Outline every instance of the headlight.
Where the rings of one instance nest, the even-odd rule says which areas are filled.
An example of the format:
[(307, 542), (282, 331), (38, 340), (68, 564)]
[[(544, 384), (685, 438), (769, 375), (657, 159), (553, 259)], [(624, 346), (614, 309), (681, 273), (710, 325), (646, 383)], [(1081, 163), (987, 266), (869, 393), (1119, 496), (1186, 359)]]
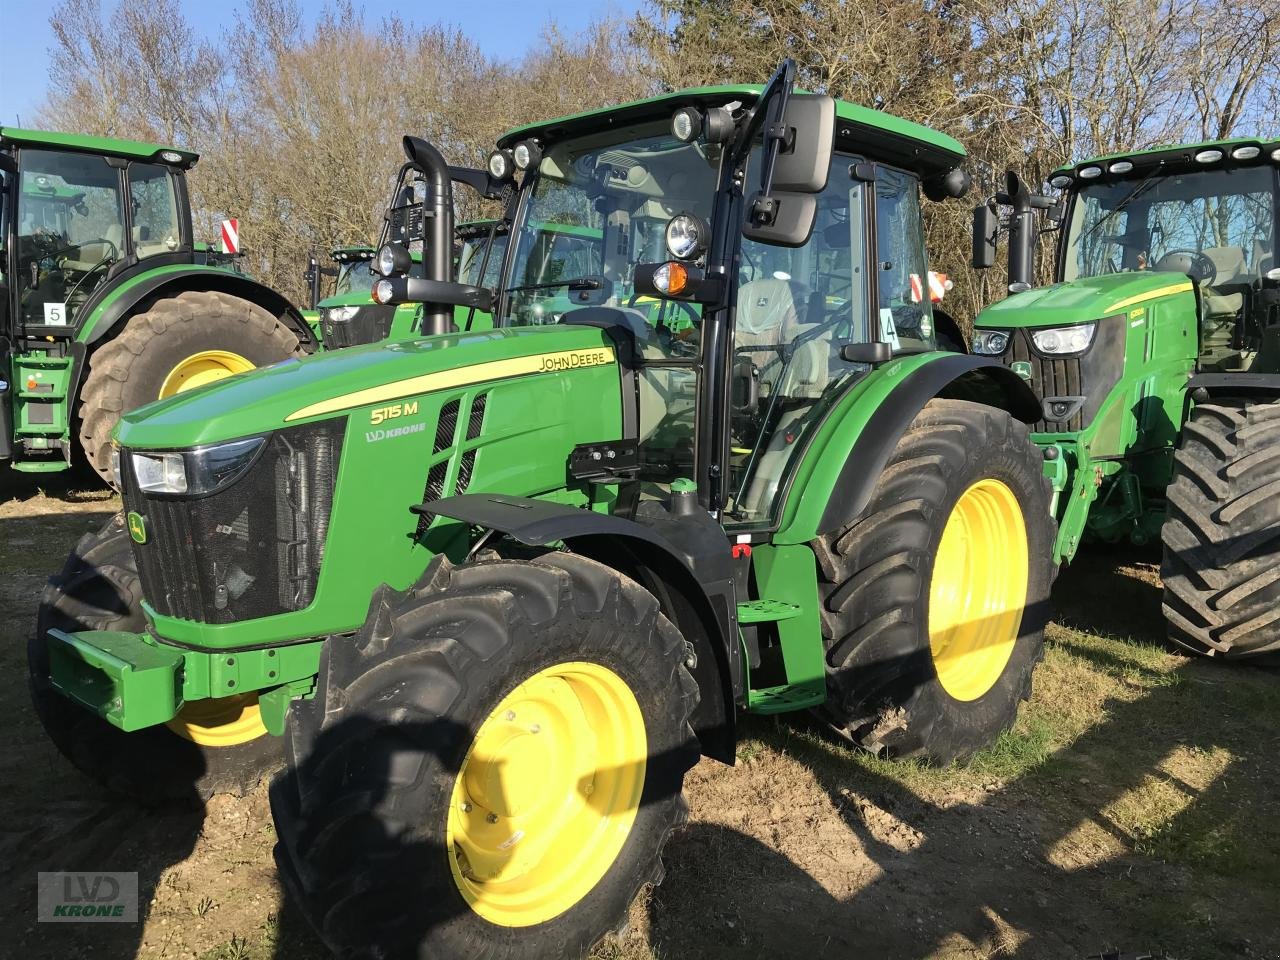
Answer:
[(1009, 334), (1003, 331), (995, 330), (975, 330), (972, 345), (973, 353), (981, 355), (994, 356), (1003, 354), (1009, 344)]
[(373, 300), (381, 304), (385, 304), (390, 303), (394, 294), (394, 287), (391, 281), (386, 279), (381, 279), (375, 283), (371, 291), (371, 295)]
[(188, 485), (183, 456), (179, 453), (167, 453), (145, 454), (133, 453), (132, 458), (132, 466), (134, 477), (140, 489), (144, 491), (177, 494), (188, 492)]
[(674, 217), (668, 222), (665, 233), (666, 246), (672, 255), (678, 259), (685, 260), (695, 259), (707, 249), (709, 229), (703, 220), (692, 214), (683, 213)]
[(353, 305), (325, 308), (322, 312), (325, 318), (331, 321), (338, 322), (345, 322), (354, 318), (359, 312), (360, 307)]
[(669, 262), (658, 267), (654, 273), (654, 286), (661, 293), (667, 295), (677, 295), (685, 291), (689, 278), (688, 271), (681, 263)]
[(514, 163), (519, 170), (526, 170), (537, 167), (542, 157), (542, 150), (535, 140), (522, 141), (515, 146), (512, 152)]
[(505, 181), (511, 179), (514, 175), (515, 169), (514, 158), (510, 150), (496, 150), (489, 155), (487, 162), (487, 170), (492, 178), (499, 181)]
[(375, 267), (378, 273), (386, 277), (405, 274), (412, 268), (412, 257), (409, 251), (403, 245), (396, 243), (386, 243), (379, 250), (375, 259)]
[(201, 447), (179, 452), (131, 453), (131, 462), (134, 478), (141, 491), (157, 493), (202, 495), (211, 493), (229, 483), (249, 467), (267, 439), (260, 436)]
[(1032, 338), (1036, 348), (1046, 354), (1059, 355), (1080, 353), (1088, 349), (1092, 342), (1096, 329), (1096, 323), (1091, 323), (1069, 327), (1036, 329), (1032, 331)]
[(693, 107), (684, 107), (673, 114), (671, 127), (673, 136), (678, 140), (688, 143), (695, 141), (701, 132), (703, 124), (701, 112)]

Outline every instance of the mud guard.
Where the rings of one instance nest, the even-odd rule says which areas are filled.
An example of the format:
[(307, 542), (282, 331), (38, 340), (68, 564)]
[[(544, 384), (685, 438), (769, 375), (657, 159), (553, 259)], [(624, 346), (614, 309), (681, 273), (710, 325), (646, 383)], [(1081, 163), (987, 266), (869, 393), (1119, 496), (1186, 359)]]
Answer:
[(642, 504), (634, 520), (531, 498), (493, 494), (465, 494), (410, 507), (414, 512), (438, 515), (504, 534), (527, 546), (543, 546), (562, 541), (576, 551), (633, 576), (659, 599), (663, 611), (693, 646), (696, 664), (690, 669), (702, 695), (691, 719), (705, 755), (732, 765), (736, 752), (736, 715), (734, 705), (741, 683), (740, 645), (737, 640), (736, 604), (729, 546), (722, 528), (702, 510), (676, 518), (655, 502)]

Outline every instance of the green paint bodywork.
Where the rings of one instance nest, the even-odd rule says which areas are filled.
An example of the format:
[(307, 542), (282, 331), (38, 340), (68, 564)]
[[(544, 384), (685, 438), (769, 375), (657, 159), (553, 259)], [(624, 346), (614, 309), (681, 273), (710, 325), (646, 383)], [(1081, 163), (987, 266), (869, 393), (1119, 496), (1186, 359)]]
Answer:
[(186, 169), (195, 164), (199, 154), (168, 145), (113, 138), (8, 127), (0, 127), (0, 145), (11, 143), (21, 147), (60, 149), (111, 156), (166, 162), (159, 157), (162, 152), (177, 153), (181, 159), (172, 165)]

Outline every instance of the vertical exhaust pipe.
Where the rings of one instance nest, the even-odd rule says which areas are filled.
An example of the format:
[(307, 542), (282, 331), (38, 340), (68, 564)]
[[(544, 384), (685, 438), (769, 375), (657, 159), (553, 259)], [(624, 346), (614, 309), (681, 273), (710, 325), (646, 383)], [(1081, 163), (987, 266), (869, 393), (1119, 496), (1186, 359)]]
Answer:
[[(454, 225), (452, 184), (448, 165), (442, 155), (433, 145), (418, 137), (407, 136), (402, 139), (406, 157), (422, 171), (426, 193), (423, 203), (423, 244), (422, 257), (423, 277), (428, 280), (450, 283), (454, 282), (452, 250)], [(454, 329), (452, 305), (426, 302), (422, 306), (422, 334), (429, 335), (447, 333)]]

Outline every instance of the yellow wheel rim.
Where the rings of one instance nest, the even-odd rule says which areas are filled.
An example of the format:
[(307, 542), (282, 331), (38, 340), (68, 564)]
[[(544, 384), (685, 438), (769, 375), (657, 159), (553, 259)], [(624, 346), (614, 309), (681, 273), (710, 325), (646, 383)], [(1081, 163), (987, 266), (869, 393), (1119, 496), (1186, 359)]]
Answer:
[(249, 742), (267, 733), (261, 718), (257, 697), (254, 693), (223, 698), (210, 699), (188, 702), (176, 717), (166, 723), (174, 733), (203, 746), (216, 747), (230, 747)]
[(158, 396), (161, 399), (241, 373), (254, 369), (255, 365), (244, 357), (233, 352), (220, 350), (209, 350), (194, 354), (181, 361), (171, 370), (162, 383)]
[(1004, 672), (1016, 643), (1027, 594), (1029, 557), (1025, 522), (1019, 501), (1007, 485), (989, 477), (970, 486), (957, 501), (947, 521), (936, 555), (930, 588), (928, 620), (931, 656), (940, 683), (949, 695), (959, 701), (974, 701), (992, 689)]
[(454, 782), (447, 825), (447, 850), (453, 879), (471, 909), (489, 922), (506, 927), (523, 927), (545, 922), (565, 912), (591, 891), (615, 861), (635, 821), (645, 777), (647, 741), (642, 713), (630, 688), (614, 671), (594, 663), (568, 662), (537, 672), (503, 699), (481, 725)]

